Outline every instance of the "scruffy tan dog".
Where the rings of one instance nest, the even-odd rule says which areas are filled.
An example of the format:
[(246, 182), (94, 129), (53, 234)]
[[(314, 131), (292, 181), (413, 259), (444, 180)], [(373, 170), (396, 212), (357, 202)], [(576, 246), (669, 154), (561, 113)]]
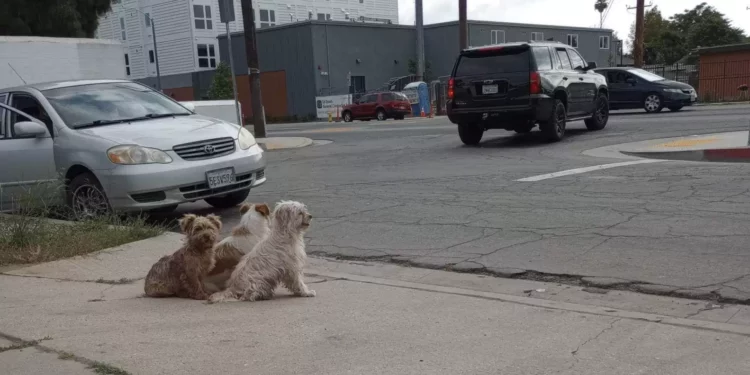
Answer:
[(212, 214), (204, 217), (191, 214), (186, 214), (179, 222), (180, 228), (186, 236), (184, 246), (171, 255), (163, 257), (153, 265), (146, 277), (144, 286), (145, 294), (150, 297), (169, 297), (173, 296), (201, 300), (208, 299), (208, 294), (205, 290), (202, 280), (214, 266), (214, 246), (220, 234), (221, 222), (219, 217)]
[(272, 299), (277, 284), (281, 283), (296, 296), (314, 297), (316, 293), (308, 288), (303, 281), (303, 269), (306, 259), (304, 239), (304, 233), (309, 226), (312, 217), (303, 203), (290, 201), (281, 201), (274, 209), (269, 234), (255, 246), (253, 250), (242, 258), (232, 274), (226, 290), (215, 293), (209, 298), (209, 302), (220, 302), (228, 300), (240, 300), (251, 301)]
[(269, 232), (270, 210), (267, 204), (253, 204), (243, 203), (240, 207), (241, 219), (239, 225), (232, 230), (232, 234), (218, 243), (215, 247), (215, 266), (204, 280), (204, 285), (207, 292), (212, 293), (223, 290), (233, 271), (243, 256), (251, 251)]

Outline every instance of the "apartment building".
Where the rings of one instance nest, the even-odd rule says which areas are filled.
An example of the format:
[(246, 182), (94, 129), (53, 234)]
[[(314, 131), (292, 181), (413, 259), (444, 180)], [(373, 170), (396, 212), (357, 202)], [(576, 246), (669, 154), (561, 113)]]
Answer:
[[(158, 51), (160, 75), (165, 76), (214, 69), (220, 60), (217, 36), (226, 33), (226, 26), (220, 22), (219, 9), (219, 0), (113, 0), (112, 10), (100, 18), (96, 38), (121, 40), (126, 47), (124, 57), (127, 75), (131, 80), (156, 76), (156, 56)], [(398, 0), (254, 0), (253, 4), (256, 28), (261, 29), (308, 20), (365, 22), (371, 20), (398, 24)], [(236, 21), (229, 24), (231, 32), (243, 31), (243, 24), (240, 0), (234, 0)], [(154, 46), (152, 28), (156, 33), (156, 52)]]

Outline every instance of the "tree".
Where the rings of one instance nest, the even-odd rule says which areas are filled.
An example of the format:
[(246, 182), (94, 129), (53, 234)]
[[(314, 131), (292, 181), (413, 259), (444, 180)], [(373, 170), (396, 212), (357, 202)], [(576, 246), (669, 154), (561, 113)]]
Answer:
[(234, 97), (232, 81), (232, 74), (228, 65), (224, 62), (220, 62), (215, 71), (211, 85), (208, 92), (209, 99), (216, 100), (233, 99)]
[(93, 38), (98, 27), (98, 18), (111, 10), (111, 0), (0, 0), (0, 35), (24, 35), (33, 36)]
[[(424, 64), (424, 72), (423, 81), (428, 82), (431, 77), (431, 65), (429, 61), (425, 61)], [(409, 59), (408, 64), (408, 72), (413, 75), (417, 75), (417, 64), (416, 60), (413, 59)]]

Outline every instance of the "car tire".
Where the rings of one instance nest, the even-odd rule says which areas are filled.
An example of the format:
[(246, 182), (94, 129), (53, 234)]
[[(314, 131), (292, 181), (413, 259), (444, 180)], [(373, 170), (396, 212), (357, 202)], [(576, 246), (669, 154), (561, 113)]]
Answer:
[(376, 113), (376, 119), (379, 121), (383, 121), (387, 119), (387, 115), (385, 111), (383, 109), (379, 109)]
[(673, 107), (669, 107), (669, 109), (670, 111), (675, 112), (679, 111), (684, 107), (682, 106), (671, 106)]
[(484, 129), (475, 123), (462, 123), (458, 125), (458, 130), (459, 136), (461, 140), (465, 145), (474, 146), (478, 145), (483, 137)]
[(557, 142), (563, 139), (565, 134), (567, 114), (565, 106), (561, 100), (555, 99), (552, 109), (549, 115), (549, 118), (540, 124), (540, 128), (545, 137), (552, 142)]
[(227, 194), (227, 195), (215, 197), (205, 198), (204, 201), (210, 205), (216, 208), (222, 209), (234, 207), (244, 202), (247, 198), (251, 189), (246, 189)]
[(82, 220), (91, 219), (104, 216), (111, 214), (112, 210), (109, 201), (103, 188), (97, 178), (91, 172), (85, 172), (74, 177), (70, 182), (67, 189), (67, 195), (66, 200), (69, 207), (75, 220)]
[(596, 131), (604, 129), (608, 121), (609, 113), (609, 103), (607, 97), (604, 95), (600, 95), (597, 99), (594, 112), (592, 115), (592, 117), (584, 120), (586, 126), (588, 130), (592, 131)]
[(346, 122), (351, 122), (353, 121), (353, 117), (351, 112), (347, 111), (345, 111), (342, 116), (345, 123)]
[(644, 108), (647, 113), (656, 113), (660, 112), (663, 108), (663, 100), (661, 96), (657, 93), (652, 92), (652, 93), (647, 94), (644, 100)]

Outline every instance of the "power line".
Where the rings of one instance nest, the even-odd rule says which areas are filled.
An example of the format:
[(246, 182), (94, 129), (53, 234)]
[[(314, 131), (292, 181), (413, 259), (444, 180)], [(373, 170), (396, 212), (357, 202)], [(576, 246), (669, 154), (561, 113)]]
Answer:
[(602, 20), (602, 25), (606, 21), (608, 14), (612, 8), (616, 0), (611, 0), (606, 10)]

